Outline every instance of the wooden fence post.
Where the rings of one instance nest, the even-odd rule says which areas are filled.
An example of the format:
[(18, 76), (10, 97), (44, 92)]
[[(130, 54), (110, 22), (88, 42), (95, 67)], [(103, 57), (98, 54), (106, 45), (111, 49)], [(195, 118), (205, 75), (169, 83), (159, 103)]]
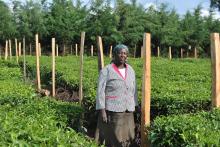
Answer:
[(135, 43), (134, 52), (133, 58), (134, 57), (135, 59), (136, 55), (136, 51), (137, 47)]
[(194, 58), (197, 59), (197, 48), (195, 46), (194, 51)]
[(144, 36), (143, 42), (144, 56), (143, 73), (144, 71), (143, 77), (142, 90), (142, 94), (141, 111), (142, 115), (141, 116), (141, 147), (145, 147), (150, 146), (150, 144), (148, 138), (149, 130), (146, 128), (150, 127), (150, 108), (151, 84), (151, 72), (150, 74), (151, 68), (151, 36), (149, 33), (145, 33)]
[(93, 45), (91, 45), (91, 56), (93, 56), (93, 54), (94, 50)]
[(55, 97), (55, 38), (52, 38), (52, 96)]
[(38, 43), (39, 53), (39, 57), (41, 57), (41, 43)]
[[(99, 35), (97, 38), (98, 55), (98, 74), (100, 71), (104, 66), (104, 61), (103, 50), (102, 39)], [(98, 127), (100, 125), (98, 123), (100, 122), (98, 121), (95, 133), (95, 141), (98, 142), (99, 138), (99, 131), (100, 131)]]
[(158, 45), (157, 50), (157, 57), (160, 57), (160, 47)]
[(24, 76), (23, 74), (24, 78), (24, 82), (26, 82), (26, 65), (25, 52), (25, 38), (23, 38), (23, 72)]
[(180, 51), (181, 55), (181, 58), (183, 58), (183, 49), (182, 47)]
[(112, 58), (112, 44), (110, 47), (110, 51), (109, 58)]
[(102, 38), (99, 36), (97, 37), (98, 51), (98, 60), (99, 58), (98, 63), (98, 70), (102, 69), (104, 66), (103, 50)]
[(72, 55), (72, 43), (71, 46), (70, 55)]
[(16, 61), (18, 64), (18, 45), (17, 47), (18, 43), (17, 45), (17, 39), (15, 37), (15, 47), (16, 57)]
[(59, 55), (58, 48), (58, 44), (56, 44), (56, 54), (57, 58)]
[(19, 42), (19, 55), (18, 55), (20, 58), (21, 54), (21, 42)]
[(38, 44), (39, 46), (38, 38), (38, 34), (36, 34), (35, 37), (36, 53), (36, 72), (37, 70), (36, 74), (37, 72), (36, 76), (37, 80), (37, 86), (39, 92), (41, 89), (40, 73), (40, 69), (39, 56), (39, 49)]
[(171, 47), (169, 47), (169, 52), (168, 57), (171, 61), (172, 57), (172, 51)]
[(7, 60), (8, 56), (8, 40), (6, 40), (5, 45), (5, 60)]
[(9, 39), (9, 51), (10, 61), (12, 58), (12, 52), (11, 39)]
[(30, 52), (29, 54), (32, 55), (32, 45), (31, 42), (29, 46)]
[(211, 36), (211, 54), (212, 70), (212, 106), (215, 107), (220, 107), (220, 50), (219, 46), (220, 48), (219, 39), (219, 33), (212, 33)]
[(81, 37), (80, 52), (80, 78), (79, 93), (79, 98), (80, 106), (82, 104), (83, 96), (83, 61), (84, 47), (85, 36), (85, 32), (81, 32)]
[(75, 55), (78, 56), (78, 46), (79, 45), (75, 44)]

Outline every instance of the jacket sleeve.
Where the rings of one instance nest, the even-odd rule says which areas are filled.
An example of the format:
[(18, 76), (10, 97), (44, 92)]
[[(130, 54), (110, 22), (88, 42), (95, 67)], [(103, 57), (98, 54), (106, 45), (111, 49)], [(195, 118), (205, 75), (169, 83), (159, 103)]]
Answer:
[(102, 69), (99, 74), (98, 83), (97, 89), (96, 100), (96, 110), (103, 109), (105, 108), (105, 91), (107, 79), (107, 71), (106, 69)]

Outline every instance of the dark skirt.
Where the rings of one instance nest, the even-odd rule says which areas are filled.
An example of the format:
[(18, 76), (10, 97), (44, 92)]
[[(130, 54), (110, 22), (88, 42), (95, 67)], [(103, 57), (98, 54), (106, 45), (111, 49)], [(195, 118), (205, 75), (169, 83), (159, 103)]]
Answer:
[(97, 131), (99, 132), (95, 132), (99, 134), (98, 139), (97, 139), (97, 135), (95, 140), (99, 140), (100, 144), (104, 144), (108, 147), (129, 147), (132, 143), (135, 137), (135, 128), (134, 117), (133, 112), (112, 112), (106, 111), (107, 115), (108, 122), (106, 123), (104, 123), (101, 119), (100, 114), (98, 118)]

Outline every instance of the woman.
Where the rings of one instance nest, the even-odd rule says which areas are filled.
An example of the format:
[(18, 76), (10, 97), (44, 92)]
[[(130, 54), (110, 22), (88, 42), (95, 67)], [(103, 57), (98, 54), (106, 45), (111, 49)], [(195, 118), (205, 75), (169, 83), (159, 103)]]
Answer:
[(135, 106), (138, 106), (137, 93), (135, 75), (134, 71), (130, 65), (126, 64), (128, 53), (128, 47), (122, 44), (115, 46), (113, 53), (113, 58), (112, 62), (101, 70), (99, 74), (98, 86), (97, 90), (96, 103), (96, 109), (100, 111), (98, 120), (99, 138), (100, 142), (106, 144), (106, 146), (114, 147), (118, 147), (122, 146), (125, 147), (130, 146), (135, 136), (135, 126), (133, 113), (135, 110)]

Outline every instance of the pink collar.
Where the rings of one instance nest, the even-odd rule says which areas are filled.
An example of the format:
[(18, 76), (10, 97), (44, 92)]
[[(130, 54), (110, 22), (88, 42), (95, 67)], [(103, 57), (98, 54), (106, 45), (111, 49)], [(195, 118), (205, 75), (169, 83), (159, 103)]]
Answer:
[(125, 65), (125, 69), (126, 67), (125, 72), (125, 78), (123, 77), (118, 68), (113, 62), (112, 65), (113, 68), (116, 72), (117, 73), (125, 80), (126, 80), (127, 74), (127, 69), (128, 65), (126, 63)]

